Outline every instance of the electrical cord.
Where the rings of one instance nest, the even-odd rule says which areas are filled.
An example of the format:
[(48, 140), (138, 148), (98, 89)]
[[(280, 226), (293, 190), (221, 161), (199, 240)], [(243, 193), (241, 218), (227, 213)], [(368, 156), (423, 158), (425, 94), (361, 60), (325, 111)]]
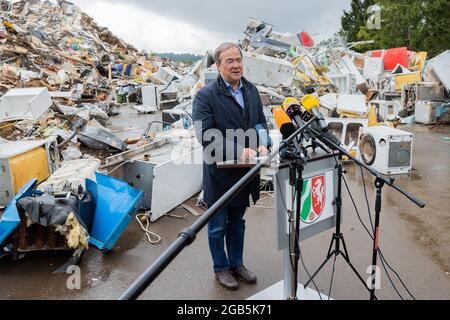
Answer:
[[(412, 295), (410, 291), (396, 270), (393, 269), (386, 260), (383, 255), (381, 249), (379, 249), (379, 255), (382, 262), (384, 266), (384, 262), (386, 264), (390, 270), (394, 273), (404, 288), (412, 298), (413, 300), (417, 299)], [(369, 217), (371, 217), (371, 212), (367, 195), (366, 188), (364, 173), (362, 169), (362, 167), (360, 167), (365, 196)], [(372, 224), (372, 220), (370, 218), (371, 224)], [(384, 267), (386, 269), (385, 270), (388, 275), (386, 268)], [(372, 229), (373, 229), (373, 225), (372, 225)], [(389, 279), (389, 274), (388, 277)]]
[(365, 195), (365, 199), (368, 211), (369, 219), (371, 227), (373, 231), (372, 236), (375, 232), (373, 223), (372, 219), (372, 216), (368, 199), (367, 191), (365, 181), (363, 169), (360, 165), (360, 170), (362, 178), (364, 194)]
[[(296, 233), (295, 235), (295, 239), (298, 246), (299, 252), (299, 256), (303, 266), (309, 278), (310, 279), (311, 279), (314, 286), (319, 296), (320, 300), (323, 300), (319, 290), (316, 284), (312, 278), (311, 275), (306, 267), (306, 265), (303, 259), (301, 247), (300, 242), (299, 236), (298, 238)], [(292, 208), (294, 204), (296, 199), (297, 193), (297, 189), (295, 186), (293, 189), (294, 196), (293, 197)]]
[(335, 270), (336, 260), (337, 259), (337, 255), (335, 253), (334, 257), (333, 266), (331, 277), (329, 290), (328, 295), (328, 300), (330, 300), (331, 292), (334, 279)]
[[(371, 239), (373, 240), (373, 236), (362, 220), (358, 209), (354, 200), (351, 193), (346, 180), (344, 176), (342, 177), (348, 193), (349, 194), (354, 207), (355, 211), (360, 222), (368, 234)], [(387, 271), (383, 261), (382, 259), (382, 263), (389, 280), (392, 286), (401, 299), (404, 300), (400, 293), (398, 291), (396, 287), (393, 283), (388, 272)]]
[[(305, 270), (309, 278), (311, 279), (314, 286), (319, 296), (320, 300), (323, 300), (319, 290), (315, 282), (312, 278), (306, 266), (302, 255), (302, 251), (300, 246), (300, 242), (298, 238), (297, 239), (297, 234), (295, 234), (296, 241), (298, 245), (299, 249), (299, 253), (300, 259)], [(277, 182), (277, 184), (281, 194), (281, 198), (283, 203), (284, 210), (289, 220), (289, 211), (286, 204), (279, 181), (276, 174), (275, 178)], [(290, 262), (292, 270), (294, 270), (292, 259), (290, 259)], [(292, 252), (291, 244), (289, 240), (289, 251)], [(293, 200), (292, 206), (296, 198), (293, 197), (292, 196)]]
[[(364, 172), (361, 166), (360, 169), (362, 180), (364, 193), (369, 217), (370, 224), (373, 231), (372, 232), (371, 237), (373, 241), (373, 236), (375, 233), (374, 227), (372, 219), (372, 216), (368, 199), (367, 191), (365, 182), (364, 173)], [(393, 288), (402, 301), (403, 300), (404, 300), (403, 296), (400, 293), (397, 288), (394, 284), (386, 267), (385, 263), (388, 264), (384, 259), (384, 258), (381, 253), (381, 249), (379, 248), (378, 250), (380, 258), (382, 264), (386, 274)], [(396, 272), (391, 268), (389, 269), (393, 270), (395, 274)]]
[[(415, 300), (415, 297), (411, 293), (409, 289), (408, 289), (399, 275), (389, 264), (384, 256), (380, 247), (379, 248), (378, 253), (384, 269), (390, 283), (397, 294), (402, 300), (404, 300), (403, 296), (399, 292), (397, 288), (393, 282), (387, 269), (386, 268), (386, 264), (390, 270), (395, 274), (405, 289), (411, 297)], [(346, 180), (344, 176), (343, 177), (344, 183), (349, 194), (359, 220), (362, 225), (372, 240), (374, 239), (373, 235), (366, 226), (362, 220), (355, 202), (353, 198), (349, 188)], [(367, 191), (365, 183), (364, 174), (361, 166), (360, 167), (362, 178), (366, 203), (368, 211), (370, 223), (373, 231), (373, 223), (371, 217), (371, 212), (367, 194)], [(335, 158), (336, 164), (338, 159)]]
[[(135, 217), (139, 224), (141, 228), (144, 232), (150, 244), (157, 244), (161, 242), (162, 238), (161, 236), (149, 230), (150, 222), (150, 214), (146, 213), (142, 213), (144, 214), (137, 214)], [(144, 227), (143, 222), (145, 222), (145, 226)]]
[[(343, 180), (350, 198), (353, 205), (358, 218), (360, 222), (372, 240), (374, 239), (373, 235), (366, 226), (362, 220), (358, 209), (356, 203), (353, 198), (352, 194), (349, 187), (344, 175), (341, 176)], [(388, 263), (382, 258), (381, 257), (381, 261), (389, 281), (397, 294), (403, 301), (404, 299), (402, 296), (399, 292), (392, 280), (388, 272), (384, 263)], [(368, 198), (366, 198), (366, 202), (369, 209), (369, 218), (371, 222), (372, 228), (373, 229), (372, 221), (370, 215), (370, 207), (368, 202)], [(337, 165), (339, 165), (337, 160), (335, 156), (334, 155), (334, 159)], [(366, 191), (365, 184), (364, 182), (364, 186), (365, 194), (367, 194)], [(379, 247), (379, 252), (381, 252), (381, 250)]]

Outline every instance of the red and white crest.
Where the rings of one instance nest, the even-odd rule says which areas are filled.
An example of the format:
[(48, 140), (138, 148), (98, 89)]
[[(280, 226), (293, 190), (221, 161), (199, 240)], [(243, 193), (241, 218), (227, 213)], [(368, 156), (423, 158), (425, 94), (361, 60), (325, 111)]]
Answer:
[(322, 175), (320, 176), (314, 177), (311, 182), (312, 184), (312, 206), (314, 213), (318, 216), (320, 216), (325, 206), (325, 177), (326, 176)]

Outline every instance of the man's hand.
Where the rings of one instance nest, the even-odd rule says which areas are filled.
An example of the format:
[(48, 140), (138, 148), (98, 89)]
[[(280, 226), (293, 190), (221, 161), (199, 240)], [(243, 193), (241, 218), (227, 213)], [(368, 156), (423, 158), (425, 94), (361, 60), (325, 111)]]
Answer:
[(257, 153), (253, 149), (247, 148), (245, 149), (244, 149), (241, 155), (241, 160), (246, 162), (256, 157)]
[(258, 149), (258, 152), (260, 156), (267, 156), (269, 154), (269, 150), (264, 146), (260, 146)]

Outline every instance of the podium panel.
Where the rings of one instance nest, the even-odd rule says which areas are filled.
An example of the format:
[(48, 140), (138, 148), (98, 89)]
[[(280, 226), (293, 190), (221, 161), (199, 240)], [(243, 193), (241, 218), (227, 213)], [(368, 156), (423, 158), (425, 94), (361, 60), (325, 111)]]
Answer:
[[(338, 157), (338, 154), (328, 154), (322, 151), (318, 151), (310, 154), (310, 158), (303, 171), (303, 187), (301, 200), (299, 240), (302, 241), (336, 226), (336, 208), (334, 201), (337, 195), (338, 172), (337, 171), (334, 156)], [(277, 218), (278, 250), (289, 249), (289, 214), (287, 210), (296, 210), (295, 191), (295, 186), (290, 186), (290, 160), (279, 164), (274, 176), (275, 182), (274, 182), (276, 198), (275, 203)]]

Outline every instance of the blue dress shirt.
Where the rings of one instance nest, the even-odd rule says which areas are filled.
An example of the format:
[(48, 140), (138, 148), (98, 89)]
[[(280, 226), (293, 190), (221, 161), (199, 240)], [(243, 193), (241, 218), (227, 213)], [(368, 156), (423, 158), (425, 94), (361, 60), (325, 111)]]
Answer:
[(245, 107), (244, 99), (242, 91), (243, 84), (242, 86), (242, 81), (241, 80), (238, 87), (235, 91), (233, 88), (228, 82), (224, 80), (225, 83), (227, 88), (230, 93), (236, 100), (240, 106), (244, 109)]

